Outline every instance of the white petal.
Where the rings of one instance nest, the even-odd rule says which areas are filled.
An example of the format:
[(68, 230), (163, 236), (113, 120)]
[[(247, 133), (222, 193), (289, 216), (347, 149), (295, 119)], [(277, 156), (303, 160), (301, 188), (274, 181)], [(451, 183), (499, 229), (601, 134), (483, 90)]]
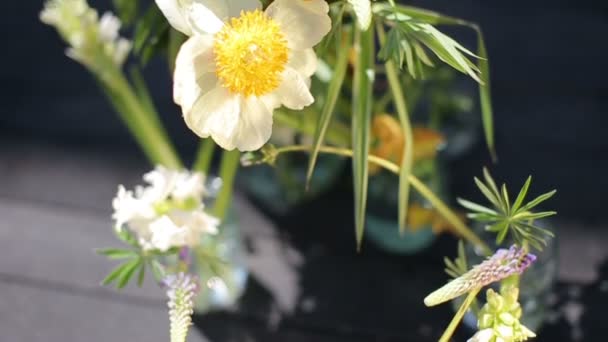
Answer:
[(190, 111), (184, 111), (184, 118), (188, 127), (198, 135), (203, 138), (207, 137), (211, 135), (215, 142), (225, 149), (230, 150), (236, 148), (232, 142), (232, 138), (235, 134), (238, 128), (239, 120), (240, 105), (238, 97), (229, 93), (226, 89), (220, 86), (216, 87), (198, 99)]
[(272, 117), (272, 110), (266, 106), (265, 102), (252, 96), (242, 100), (240, 117), (238, 130), (233, 138), (233, 142), (237, 149), (241, 151), (252, 151), (257, 150), (263, 146), (270, 138), (272, 131), (273, 118)]
[(313, 49), (297, 50), (293, 50), (292, 55), (288, 63), (288, 66), (294, 69), (304, 76), (308, 77), (312, 76), (315, 72), (317, 68), (317, 57)]
[(207, 33), (212, 34), (217, 32), (222, 28), (223, 24), (222, 18), (224, 18), (228, 12), (224, 1), (218, 0), (193, 0), (191, 4), (186, 7), (186, 16), (189, 26), (197, 33)]
[(193, 34), (192, 30), (187, 20), (186, 15), (185, 9), (181, 5), (179, 0), (156, 0), (156, 4), (167, 19), (172, 27), (181, 32), (189, 36)]
[(314, 99), (309, 89), (309, 83), (306, 78), (292, 68), (286, 68), (283, 74), (283, 79), (281, 84), (275, 92), (278, 96), (281, 103), (291, 109), (300, 110), (314, 102)]
[(214, 71), (215, 67), (213, 52), (213, 36), (204, 34), (191, 37), (182, 45), (176, 59), (176, 63), (174, 75), (174, 100), (177, 104), (181, 105), (184, 112), (188, 112), (199, 97), (205, 94), (215, 86), (217, 82), (217, 78)]
[(331, 30), (331, 20), (328, 15), (329, 7), (325, 0), (275, 0), (266, 10), (267, 14), (279, 23), (283, 32), (286, 36), (290, 48), (300, 50), (311, 48), (320, 42), (325, 35)]

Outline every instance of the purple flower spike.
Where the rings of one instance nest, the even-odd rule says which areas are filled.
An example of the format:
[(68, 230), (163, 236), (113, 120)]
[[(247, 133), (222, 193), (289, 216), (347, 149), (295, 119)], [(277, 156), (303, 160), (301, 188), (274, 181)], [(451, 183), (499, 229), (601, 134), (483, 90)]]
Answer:
[(460, 277), (453, 280), (439, 289), (427, 296), (424, 301), (427, 306), (434, 306), (450, 300), (469, 292), (474, 289), (481, 288), (495, 282), (497, 282), (515, 274), (522, 274), (536, 260), (536, 256), (532, 254), (526, 253), (524, 249), (514, 245), (507, 249), (498, 249), (495, 254), (476, 266)]

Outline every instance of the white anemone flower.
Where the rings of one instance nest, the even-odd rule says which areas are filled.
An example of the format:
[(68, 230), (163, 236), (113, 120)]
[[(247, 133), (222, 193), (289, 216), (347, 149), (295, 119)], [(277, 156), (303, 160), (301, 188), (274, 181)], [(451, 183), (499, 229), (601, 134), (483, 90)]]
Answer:
[(128, 229), (136, 236), (141, 247), (146, 250), (156, 249), (162, 251), (166, 251), (173, 247), (187, 246), (192, 247), (199, 245), (203, 234), (216, 234), (218, 230), (219, 220), (205, 212), (202, 197), (205, 191), (203, 174), (186, 171), (173, 171), (160, 166), (143, 176), (144, 180), (148, 185), (136, 187), (135, 191), (126, 190), (123, 186), (119, 186), (118, 192), (113, 202), (115, 227), (119, 231), (124, 228)]
[(159, 7), (173, 27), (191, 37), (182, 46), (177, 56), (174, 77), (174, 101), (181, 106), (186, 125), (199, 136), (205, 138), (211, 136), (216, 143), (227, 150), (237, 149), (243, 151), (257, 150), (269, 140), (272, 132), (272, 111), (282, 105), (291, 109), (300, 110), (313, 103), (314, 99), (310, 92), (310, 78), (317, 68), (317, 58), (312, 48), (331, 30), (331, 20), (328, 14), (329, 6), (325, 0), (275, 0), (263, 11), (259, 0), (155, 0)]

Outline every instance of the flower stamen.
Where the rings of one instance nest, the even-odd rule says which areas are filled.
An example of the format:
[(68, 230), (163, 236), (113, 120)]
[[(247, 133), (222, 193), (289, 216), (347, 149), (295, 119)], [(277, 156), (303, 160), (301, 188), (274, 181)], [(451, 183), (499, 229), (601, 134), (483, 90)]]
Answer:
[(223, 87), (227, 88), (232, 93), (247, 96), (259, 96), (270, 93), (280, 85), (281, 77), (289, 58), (289, 50), (286, 39), (277, 22), (258, 9), (254, 11), (243, 11), (239, 17), (231, 19), (215, 37), (214, 48), (217, 75)]

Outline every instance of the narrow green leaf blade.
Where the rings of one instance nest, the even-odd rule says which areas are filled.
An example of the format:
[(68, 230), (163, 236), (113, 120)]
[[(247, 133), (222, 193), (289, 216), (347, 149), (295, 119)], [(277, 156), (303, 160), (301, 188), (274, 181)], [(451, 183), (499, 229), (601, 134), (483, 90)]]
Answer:
[(532, 180), (532, 176), (529, 176), (524, 184), (521, 189), (512, 207), (512, 212), (517, 213), (518, 210), (523, 203), (524, 200), (526, 196)]
[(314, 171), (320, 148), (324, 141), (330, 123), (332, 119), (338, 97), (342, 88), (347, 69), (351, 45), (351, 38), (349, 34), (348, 38), (343, 39), (341, 46), (338, 52), (337, 60), (334, 73), (329, 85), (327, 99), (317, 123), (314, 138), (314, 146), (310, 156), (310, 159), (307, 172), (306, 183), (308, 188)]
[(121, 264), (115, 268), (102, 280), (101, 284), (104, 286), (114, 282), (129, 264), (131, 262), (126, 262), (122, 264)]
[(486, 142), (491, 156), (495, 163), (497, 160), (495, 145), (493, 115), (493, 109), (491, 95), (491, 89), (490, 70), (487, 50), (486, 47), (482, 32), (479, 28), (476, 28), (478, 39), (478, 66), (480, 73), (481, 82), (479, 85), (480, 103), (481, 107), (482, 120)]
[(354, 73), (353, 86), (352, 140), (353, 156), (352, 162), (355, 199), (355, 218), (357, 249), (360, 250), (365, 226), (365, 216), (367, 200), (368, 180), (369, 171), (368, 166), (369, 144), (373, 96), (374, 68), (374, 45), (373, 26), (366, 31), (361, 31), (361, 29), (356, 29), (356, 38), (355, 47), (357, 54)]
[(125, 264), (125, 266), (122, 271), (119, 275), (117, 279), (117, 288), (120, 289), (124, 288), (138, 269), (138, 268), (143, 266), (142, 258), (137, 258)]
[(117, 249), (110, 248), (108, 249), (101, 249), (96, 251), (98, 254), (103, 255), (109, 258), (110, 259), (115, 260), (131, 258), (137, 256), (137, 254), (135, 251), (131, 250)]

